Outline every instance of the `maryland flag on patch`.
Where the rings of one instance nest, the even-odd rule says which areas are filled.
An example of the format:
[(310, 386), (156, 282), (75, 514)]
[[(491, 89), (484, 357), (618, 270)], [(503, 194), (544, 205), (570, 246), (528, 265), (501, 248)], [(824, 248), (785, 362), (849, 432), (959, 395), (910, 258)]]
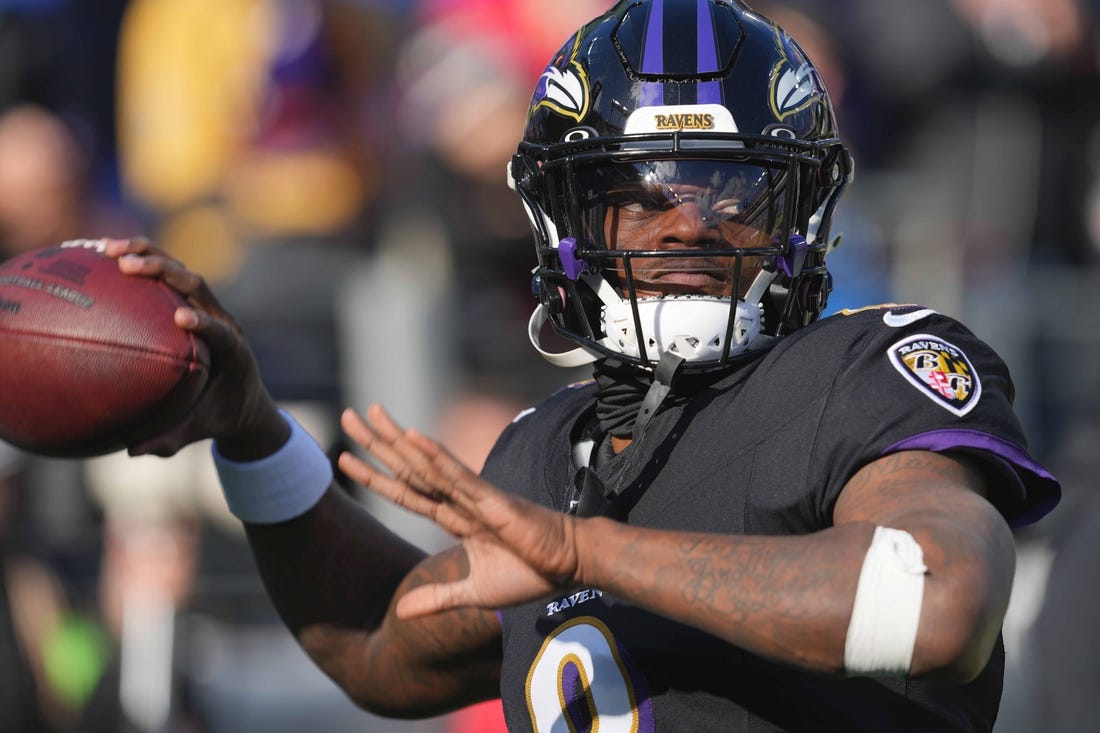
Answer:
[(911, 384), (939, 405), (960, 417), (965, 415), (975, 407), (980, 397), (981, 387), (978, 375), (963, 350), (940, 338), (925, 334), (918, 334), (906, 338), (892, 345), (888, 350), (888, 356), (895, 369)]

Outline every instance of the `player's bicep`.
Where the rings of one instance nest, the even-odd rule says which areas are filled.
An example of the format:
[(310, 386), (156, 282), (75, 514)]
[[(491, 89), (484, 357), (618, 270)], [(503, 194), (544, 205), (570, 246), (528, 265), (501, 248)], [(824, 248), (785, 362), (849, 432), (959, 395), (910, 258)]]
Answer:
[(857, 521), (899, 521), (910, 515), (924, 515), (945, 508), (935, 499), (970, 503), (973, 495), (984, 500), (988, 490), (982, 473), (971, 461), (961, 457), (924, 451), (902, 451), (882, 456), (863, 466), (847, 481), (838, 498), (834, 509), (833, 518), (835, 524)]
[(922, 451), (909, 451), (886, 455), (861, 468), (845, 485), (833, 510), (835, 524), (864, 523), (908, 532), (920, 547), (925, 567), (923, 597), (912, 669), (914, 674), (942, 672), (967, 677), (981, 669), (997, 637), (1007, 604), (1015, 565), (1014, 543), (1006, 521), (985, 498), (987, 491), (982, 473), (968, 458)]

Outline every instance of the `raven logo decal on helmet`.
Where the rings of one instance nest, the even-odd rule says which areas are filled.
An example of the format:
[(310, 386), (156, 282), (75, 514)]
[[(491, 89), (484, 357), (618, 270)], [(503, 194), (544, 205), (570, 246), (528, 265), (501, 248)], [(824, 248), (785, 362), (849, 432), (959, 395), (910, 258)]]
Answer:
[(809, 62), (803, 62), (796, 68), (792, 65), (791, 56), (802, 56), (791, 52), (791, 46), (796, 42), (784, 32), (777, 31), (776, 40), (781, 58), (772, 71), (771, 92), (771, 102), (772, 110), (777, 119), (781, 120), (806, 108), (820, 99), (822, 95), (822, 86), (816, 70)]
[(588, 75), (584, 69), (575, 59), (581, 35), (577, 34), (574, 39), (569, 55), (559, 55), (547, 68), (539, 79), (535, 92), (533, 110), (543, 107), (580, 122), (588, 113), (590, 102)]

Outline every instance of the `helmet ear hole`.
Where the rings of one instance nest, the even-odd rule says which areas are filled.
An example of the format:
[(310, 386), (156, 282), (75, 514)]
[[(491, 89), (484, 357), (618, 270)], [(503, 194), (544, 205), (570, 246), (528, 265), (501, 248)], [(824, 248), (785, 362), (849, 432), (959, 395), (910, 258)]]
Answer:
[(566, 308), (564, 315), (566, 325), (574, 329), (578, 329), (589, 334), (591, 338), (598, 340), (603, 335), (598, 332), (604, 303), (586, 280), (582, 279), (572, 284), (573, 291), (577, 297), (573, 302), (573, 306), (579, 306), (580, 314), (571, 309)]
[(554, 282), (553, 273), (535, 272), (532, 281), (532, 293), (543, 306), (550, 316), (560, 316), (565, 310), (564, 298), (560, 286)]
[(539, 170), (538, 163), (532, 156), (518, 153), (512, 157), (510, 167), (508, 171), (510, 187), (519, 192), (532, 197), (536, 193)]
[(790, 292), (790, 279), (781, 275), (769, 286), (762, 301), (763, 309), (763, 320), (767, 331), (773, 335), (778, 335), (789, 332), (789, 324), (786, 322), (791, 314), (784, 312), (788, 307), (788, 300)]
[(818, 273), (797, 278), (793, 282), (783, 275), (771, 285), (762, 301), (764, 308), (764, 322), (771, 335), (784, 335), (799, 329), (816, 320), (825, 308), (832, 289), (832, 277), (830, 272), (824, 271)]
[(560, 293), (556, 287), (548, 287), (544, 284), (543, 288), (544, 290), (542, 301), (552, 316), (561, 315), (564, 311), (564, 301)]

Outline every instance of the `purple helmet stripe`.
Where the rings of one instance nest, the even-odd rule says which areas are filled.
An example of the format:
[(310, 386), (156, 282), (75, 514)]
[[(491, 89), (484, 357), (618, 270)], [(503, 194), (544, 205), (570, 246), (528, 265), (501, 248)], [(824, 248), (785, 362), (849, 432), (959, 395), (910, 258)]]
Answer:
[[(663, 39), (664, 25), (663, 0), (654, 0), (647, 21), (646, 37), (641, 70), (644, 73), (661, 74), (664, 70), (664, 50)], [(654, 106), (664, 104), (664, 84), (656, 82), (646, 82), (642, 83), (640, 106)]]
[(647, 26), (644, 54), (641, 72), (649, 74), (659, 74), (663, 72), (663, 60), (664, 52), (663, 41), (664, 25), (663, 0), (653, 0)]
[[(697, 68), (700, 73), (716, 72), (718, 70), (717, 43), (708, 0), (697, 0)], [(698, 85), (697, 92), (697, 104), (721, 104), (721, 90), (718, 82), (705, 82)]]

